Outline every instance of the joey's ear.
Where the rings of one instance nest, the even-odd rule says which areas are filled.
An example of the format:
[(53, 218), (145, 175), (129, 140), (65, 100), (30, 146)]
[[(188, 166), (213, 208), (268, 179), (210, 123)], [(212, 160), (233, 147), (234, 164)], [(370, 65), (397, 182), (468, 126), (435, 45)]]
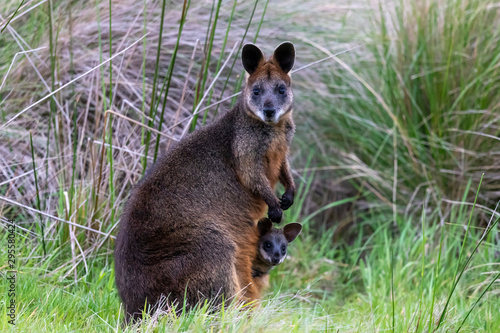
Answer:
[(297, 223), (292, 223), (285, 225), (285, 227), (283, 228), (283, 232), (288, 242), (289, 243), (293, 241), (300, 233), (302, 229), (302, 228), (301, 224)]
[(261, 63), (265, 62), (263, 52), (254, 44), (246, 44), (242, 50), (242, 61), (244, 69), (250, 74), (254, 73)]
[(262, 219), (258, 221), (258, 228), (261, 236), (265, 235), (268, 232), (272, 229), (273, 225), (272, 221), (268, 218), (262, 218)]
[(294, 64), (295, 58), (295, 50), (294, 45), (290, 42), (283, 42), (276, 48), (273, 55), (273, 59), (276, 64), (287, 74), (292, 68)]

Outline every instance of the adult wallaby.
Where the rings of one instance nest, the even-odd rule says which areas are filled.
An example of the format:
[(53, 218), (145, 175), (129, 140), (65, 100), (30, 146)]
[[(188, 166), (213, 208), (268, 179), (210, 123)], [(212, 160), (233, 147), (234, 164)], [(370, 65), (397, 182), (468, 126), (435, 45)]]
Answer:
[[(155, 305), (163, 294), (169, 304), (186, 302), (188, 308), (205, 299), (216, 300), (235, 296), (243, 300), (250, 300), (259, 297), (252, 276), (252, 262), (256, 256), (259, 236), (257, 221), (265, 215), (267, 208), (269, 218), (274, 222), (280, 222), (283, 210), (292, 206), (295, 188), (287, 158), (294, 131), (292, 116), (293, 97), (290, 73), (294, 63), (295, 51), (293, 44), (286, 42), (278, 46), (267, 62), (258, 46), (247, 44), (242, 48), (242, 61), (247, 74), (246, 85), (237, 105), (213, 123), (197, 130), (182, 140), (152, 167), (135, 187), (124, 207), (115, 249), (115, 271), (117, 288), (125, 307), (127, 319), (140, 317), (145, 305)], [(286, 189), (280, 201), (275, 195), (274, 187), (279, 180)]]

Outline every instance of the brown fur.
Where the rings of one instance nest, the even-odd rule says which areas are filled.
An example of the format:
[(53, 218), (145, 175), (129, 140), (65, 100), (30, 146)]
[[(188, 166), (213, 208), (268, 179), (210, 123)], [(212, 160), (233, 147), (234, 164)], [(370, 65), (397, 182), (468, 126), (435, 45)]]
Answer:
[[(275, 56), (268, 62), (260, 61), (255, 46), (244, 46), (243, 61), (258, 61), (259, 70), (249, 75), (249, 82), (264, 79), (266, 84), (283, 84), (278, 78), (287, 78), (286, 84), (290, 94), (286, 100), (286, 111), (274, 122), (265, 122), (258, 116), (259, 106), (255, 103), (248, 104), (248, 97), (252, 93), (248, 83), (238, 104), (215, 122), (196, 131), (184, 139), (154, 165), (134, 188), (125, 206), (116, 242), (115, 257), (116, 284), (126, 311), (127, 319), (140, 317), (140, 312), (146, 305), (155, 305), (162, 295), (166, 296), (168, 304), (186, 301), (188, 308), (205, 299), (220, 300), (221, 295), (227, 299), (236, 295), (240, 300), (251, 300), (259, 297), (259, 290), (252, 278), (252, 263), (255, 257), (259, 235), (256, 231), (256, 221), (263, 217), (268, 206), (270, 218), (277, 223), (281, 218), (281, 212), (292, 204), (295, 188), (286, 156), (293, 136), (294, 126), (291, 114), (292, 96), (289, 77), (282, 68), (292, 69), (285, 61), (289, 59), (294, 46), (284, 43), (275, 52)], [(284, 184), (286, 190), (280, 202), (274, 192), (274, 186), (279, 180)], [(270, 78), (263, 77), (265, 68), (271, 72)], [(278, 54), (279, 62), (275, 58), (280, 49), (285, 56)]]

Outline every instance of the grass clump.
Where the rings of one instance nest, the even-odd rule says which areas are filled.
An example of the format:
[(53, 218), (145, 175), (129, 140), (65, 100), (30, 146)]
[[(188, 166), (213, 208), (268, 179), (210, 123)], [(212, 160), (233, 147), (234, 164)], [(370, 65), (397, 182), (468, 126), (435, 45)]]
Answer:
[[(366, 24), (369, 31), (363, 38), (365, 45), (348, 65), (332, 71), (324, 71), (323, 81), (329, 83), (320, 98), (311, 98), (319, 112), (311, 113), (318, 123), (329, 124), (317, 128), (322, 133), (316, 133), (329, 155), (317, 157), (326, 165), (337, 165), (337, 175), (356, 180), (356, 194), (369, 187), (371, 198), (386, 204), (392, 210), (394, 191), (400, 212), (406, 215), (418, 212), (429, 190), (433, 199), (430, 204), (441, 209), (441, 214), (445, 220), (454, 201), (460, 201), (471, 179), (476, 185), (485, 171), (482, 195), (491, 209), (499, 198), (494, 182), (499, 172), (498, 138), (500, 130), (497, 124), (500, 98), (497, 93), (500, 49), (499, 16), (493, 1), (398, 1), (382, 2), (378, 8), (373, 8), (373, 19)], [(475, 193), (470, 193), (466, 200), (472, 201)]]

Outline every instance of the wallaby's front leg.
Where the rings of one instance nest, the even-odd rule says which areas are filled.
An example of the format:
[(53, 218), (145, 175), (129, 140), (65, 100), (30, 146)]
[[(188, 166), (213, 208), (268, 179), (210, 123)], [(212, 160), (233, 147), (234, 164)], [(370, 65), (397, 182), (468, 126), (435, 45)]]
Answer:
[(285, 191), (281, 199), (280, 205), (281, 209), (286, 210), (291, 207), (293, 203), (296, 190), (292, 175), (290, 166), (287, 160), (285, 159), (281, 166), (279, 180), (285, 186)]
[(237, 165), (238, 173), (240, 180), (246, 188), (256, 195), (260, 196), (262, 198), (269, 208), (268, 213), (268, 217), (274, 222), (280, 223), (283, 211), (280, 206), (280, 202), (276, 196), (265, 173), (264, 165), (260, 163), (256, 163), (257, 159), (250, 156), (240, 157), (238, 158)]

